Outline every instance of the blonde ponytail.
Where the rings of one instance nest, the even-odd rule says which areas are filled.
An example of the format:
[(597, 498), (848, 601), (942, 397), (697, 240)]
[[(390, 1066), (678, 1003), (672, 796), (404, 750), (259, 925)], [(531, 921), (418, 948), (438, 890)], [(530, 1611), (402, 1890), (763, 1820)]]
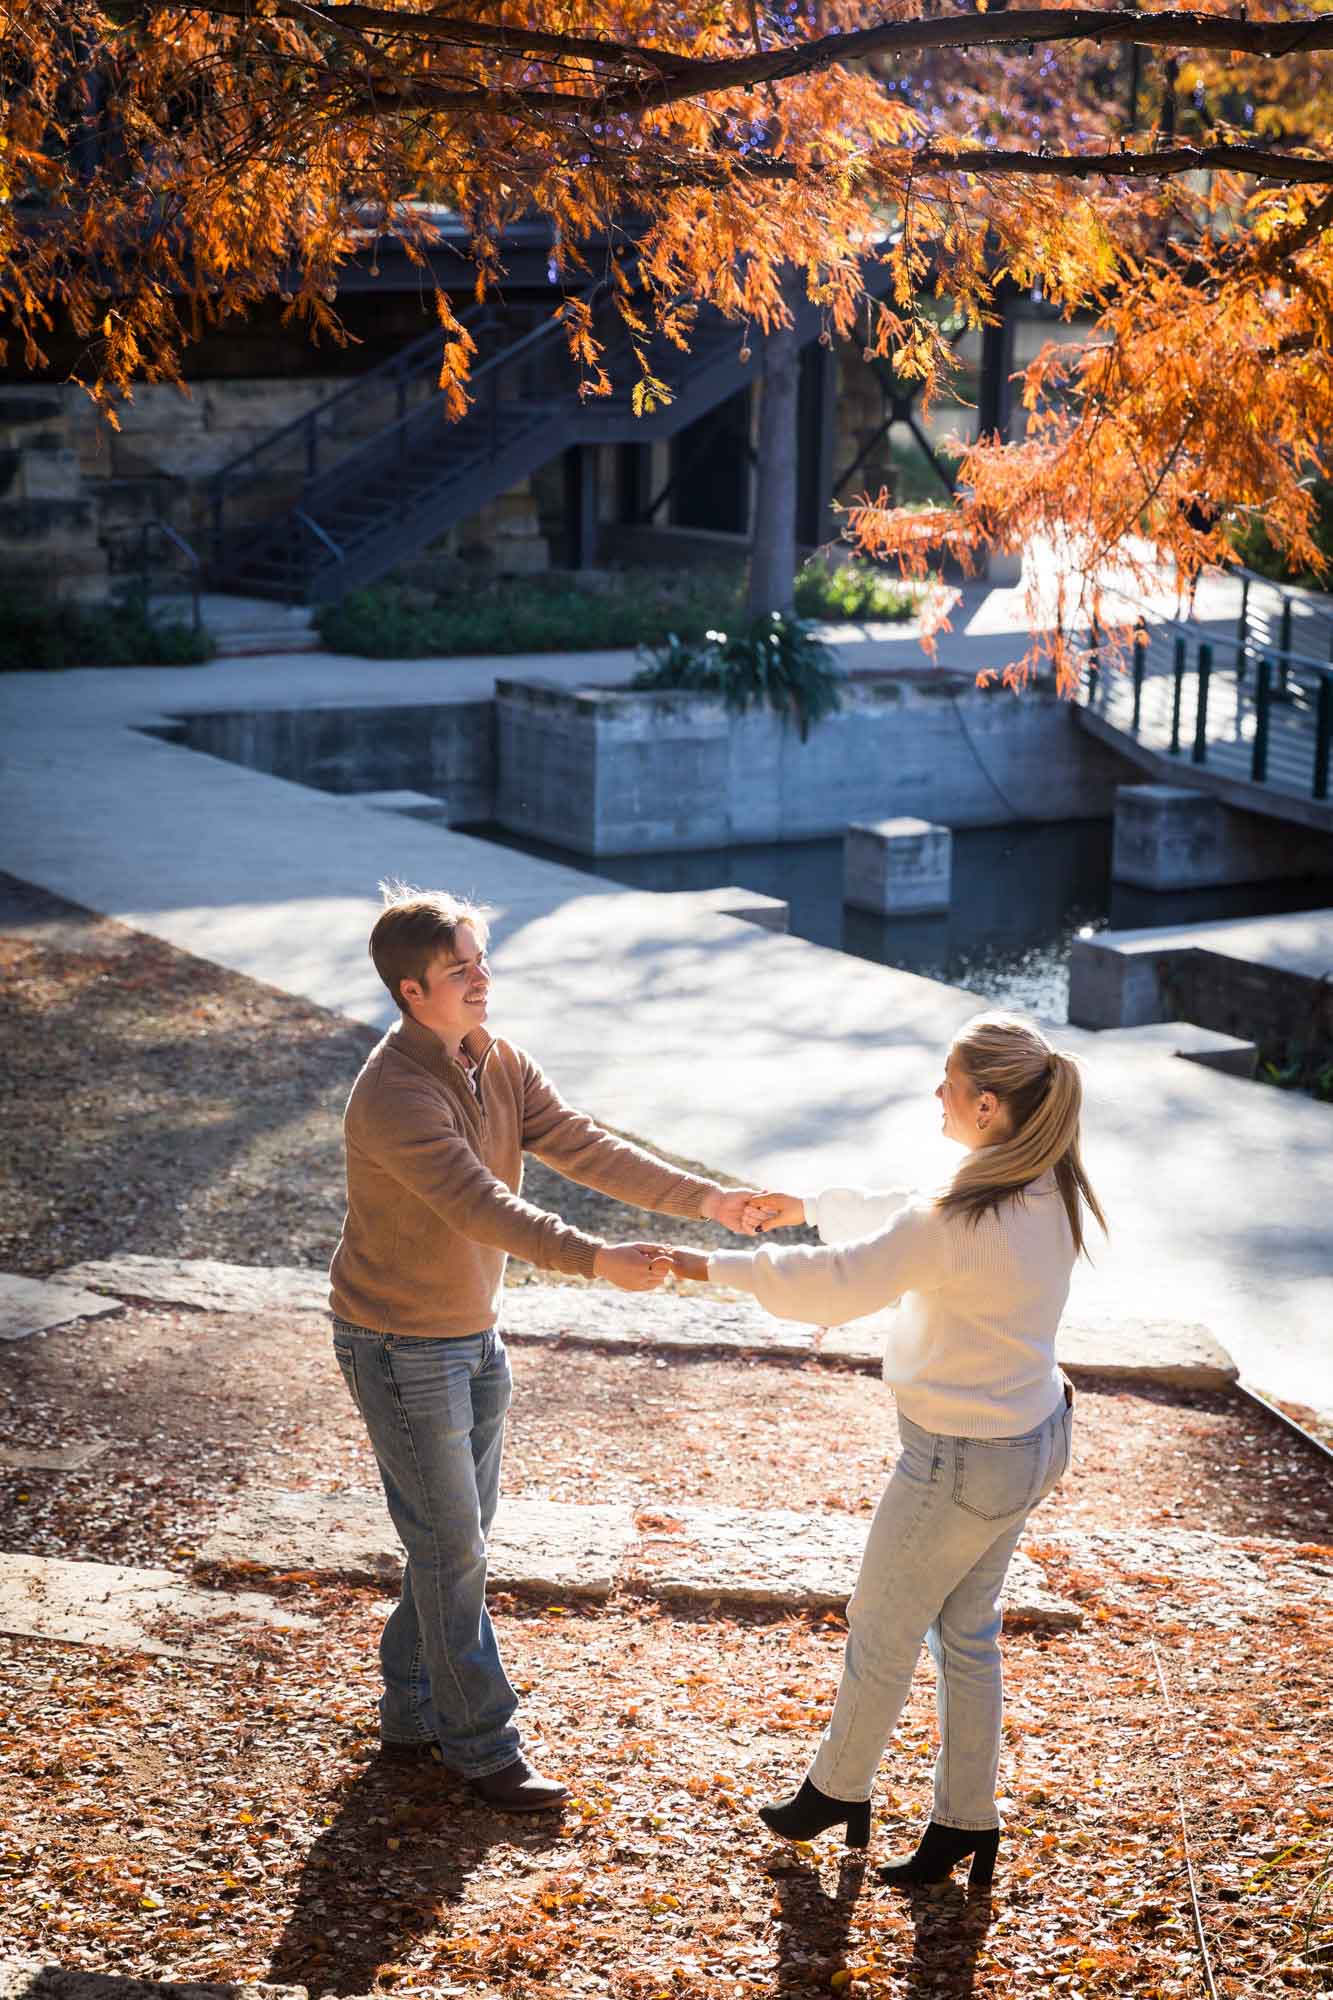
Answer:
[(1077, 1059), (1052, 1048), (1034, 1025), (1014, 1016), (989, 1012), (966, 1023), (953, 1044), (953, 1058), (977, 1090), (991, 1092), (1009, 1115), (1011, 1130), (1007, 1139), (969, 1151), (935, 1205), (974, 1223), (1047, 1172), (1053, 1172), (1069, 1218), (1076, 1254), (1086, 1254), (1082, 1210), (1087, 1207), (1105, 1232), (1105, 1217), (1083, 1167), (1080, 1152), (1082, 1081)]

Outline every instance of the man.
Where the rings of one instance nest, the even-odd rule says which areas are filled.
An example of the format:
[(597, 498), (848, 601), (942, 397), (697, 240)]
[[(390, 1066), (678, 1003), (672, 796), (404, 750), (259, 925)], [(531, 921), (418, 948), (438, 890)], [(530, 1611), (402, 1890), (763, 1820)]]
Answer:
[(330, 1272), (335, 1354), (375, 1450), (391, 1518), (408, 1554), (401, 1596), (381, 1635), (381, 1739), (387, 1749), (438, 1752), (486, 1804), (519, 1811), (559, 1806), (566, 1787), (536, 1772), (522, 1753), (516, 1707), (485, 1604), (486, 1539), (496, 1508), (510, 1371), (497, 1323), (507, 1254), (518, 1254), (537, 1266), (642, 1291), (660, 1287), (669, 1268), (658, 1244), (606, 1244), (521, 1200), (522, 1153), (527, 1150), (571, 1179), (638, 1206), (677, 1216), (705, 1216), (739, 1232), (753, 1190), (728, 1190), (676, 1170), (567, 1107), (529, 1055), (485, 1030), (491, 984), (485, 910), (447, 895), (389, 887), (368, 948), (402, 1016), (368, 1056), (344, 1113), (348, 1211)]

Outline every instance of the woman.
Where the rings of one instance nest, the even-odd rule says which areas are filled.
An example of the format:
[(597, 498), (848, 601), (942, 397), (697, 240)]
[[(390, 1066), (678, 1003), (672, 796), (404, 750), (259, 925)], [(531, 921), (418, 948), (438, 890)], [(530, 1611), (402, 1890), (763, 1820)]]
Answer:
[(842, 1324), (902, 1299), (883, 1372), (896, 1393), (902, 1450), (872, 1525), (848, 1619), (845, 1663), (832, 1718), (798, 1792), (759, 1814), (776, 1833), (802, 1840), (842, 1823), (849, 1847), (869, 1844), (871, 1789), (880, 1757), (903, 1709), (923, 1637), (935, 1658), (940, 1736), (931, 1821), (914, 1854), (880, 1870), (881, 1879), (902, 1886), (943, 1880), (969, 1854), (973, 1886), (992, 1881), (999, 1837), (995, 1792), (1001, 1721), (1000, 1600), (1005, 1575), (1028, 1515), (1062, 1478), (1070, 1461), (1073, 1391), (1055, 1363), (1055, 1338), (1075, 1259), (1083, 1250), (1083, 1209), (1106, 1224), (1079, 1157), (1081, 1082), (1074, 1060), (1052, 1049), (1036, 1027), (1007, 1015), (984, 1014), (963, 1027), (951, 1049), (939, 1087), (944, 1133), (968, 1149), (949, 1186), (933, 1197), (832, 1189), (811, 1202), (776, 1194), (751, 1203), (747, 1226), (768, 1229), (813, 1221), (828, 1248), (672, 1254), (677, 1276), (703, 1278), (750, 1291), (777, 1316), (824, 1324)]

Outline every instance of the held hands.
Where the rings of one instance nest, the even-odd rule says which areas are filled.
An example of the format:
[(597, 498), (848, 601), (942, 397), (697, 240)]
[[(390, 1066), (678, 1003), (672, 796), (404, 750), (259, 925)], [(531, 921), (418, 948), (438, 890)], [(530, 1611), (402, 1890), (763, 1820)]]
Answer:
[(604, 1246), (597, 1251), (594, 1263), (594, 1275), (630, 1292), (644, 1292), (661, 1288), (671, 1267), (671, 1252), (667, 1246), (645, 1243), (623, 1243)]
[(742, 1188), (738, 1189), (718, 1189), (705, 1198), (700, 1211), (704, 1218), (715, 1221), (734, 1233), (751, 1235), (775, 1228), (797, 1226), (804, 1222), (804, 1205), (800, 1198), (758, 1190)]
[(674, 1246), (665, 1248), (660, 1254), (661, 1262), (656, 1266), (664, 1272), (668, 1269), (677, 1280), (686, 1279), (701, 1282), (708, 1280), (708, 1254)]
[(776, 1229), (801, 1226), (805, 1221), (805, 1204), (801, 1197), (769, 1192), (751, 1194), (742, 1213), (741, 1231), (748, 1234), (763, 1233)]

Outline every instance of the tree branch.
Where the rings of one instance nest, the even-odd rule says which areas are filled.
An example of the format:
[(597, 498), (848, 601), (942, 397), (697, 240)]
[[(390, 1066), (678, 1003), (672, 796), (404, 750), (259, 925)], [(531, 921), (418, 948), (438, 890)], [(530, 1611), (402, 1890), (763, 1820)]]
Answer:
[[(412, 41), (491, 49), (498, 55), (537, 55), (640, 69), (657, 80), (630, 80), (598, 95), (514, 92), (515, 99), (529, 106), (534, 93), (556, 108), (638, 113), (684, 99), (786, 79), (876, 55), (913, 54), (928, 50), (1079, 41), (1222, 51), (1268, 57), (1333, 49), (1333, 15), (1282, 22), (1262, 22), (1188, 11), (1139, 12), (1133, 9), (1033, 8), (892, 22), (727, 58), (697, 59), (672, 51), (485, 23), (438, 13), (415, 13), (343, 0), (335, 4), (304, 4), (304, 0), (276, 0), (271, 16), (317, 26), (321, 19)], [(224, 18), (256, 20), (252, 0), (142, 0), (150, 12), (197, 11)], [(508, 91), (487, 92), (480, 85), (476, 108), (499, 110)]]
[[(879, 157), (905, 174), (964, 174), (978, 176), (1161, 178), (1203, 170), (1238, 172), (1281, 185), (1333, 184), (1333, 158), (1311, 158), (1275, 153), (1261, 148), (1222, 144), (1205, 147), (1180, 146), (1144, 152), (1117, 151), (1092, 154), (1054, 154), (1001, 148), (949, 150), (928, 147), (896, 149)], [(787, 161), (736, 155), (727, 168), (701, 158), (695, 172), (688, 161), (670, 161), (666, 174), (682, 185), (724, 185), (734, 180), (793, 181), (808, 177), (811, 171)], [(642, 155), (617, 154), (617, 163), (631, 170)], [(1321, 223), (1308, 229), (1311, 237), (1330, 222), (1326, 213)]]
[(1310, 158), (1274, 153), (1258, 147), (1221, 144), (1201, 147), (1179, 146), (1139, 153), (1127, 151), (1066, 155), (1023, 152), (1004, 148), (949, 151), (927, 148), (911, 150), (912, 171), (957, 172), (986, 176), (1011, 174), (1064, 177), (1103, 176), (1117, 178), (1167, 177), (1202, 170), (1233, 171), (1278, 184), (1333, 183), (1333, 158)]
[[(564, 60), (589, 61), (676, 77), (711, 70), (711, 63), (673, 51), (483, 22), (444, 14), (403, 12), (387, 7), (356, 4), (356, 0), (341, 0), (341, 4), (307, 4), (307, 0), (280, 0), (269, 16), (300, 21), (310, 25), (343, 23), (364, 32), (385, 33), (417, 42), (438, 42), (452, 46), (491, 50), (508, 56), (547, 55)], [(242, 20), (256, 19), (253, 0), (144, 0), (150, 12), (193, 11)]]

